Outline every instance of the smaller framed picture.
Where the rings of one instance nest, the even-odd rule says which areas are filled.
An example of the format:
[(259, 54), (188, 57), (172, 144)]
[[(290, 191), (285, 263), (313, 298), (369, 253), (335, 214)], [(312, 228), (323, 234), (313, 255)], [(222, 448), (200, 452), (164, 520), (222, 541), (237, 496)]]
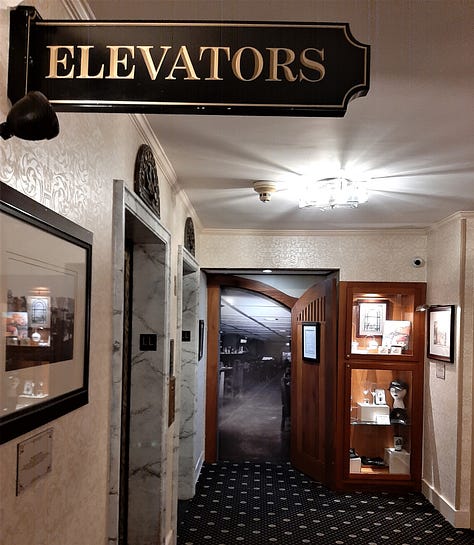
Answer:
[(452, 305), (431, 306), (428, 311), (428, 339), (427, 356), (429, 359), (451, 363), (454, 363), (454, 358), (455, 306)]
[(203, 356), (204, 348), (204, 330), (205, 324), (203, 319), (199, 320), (199, 336), (198, 353), (198, 357), (199, 361)]
[(319, 363), (320, 359), (320, 332), (321, 326), (320, 322), (304, 322), (302, 325), (302, 353), (303, 359), (315, 363)]

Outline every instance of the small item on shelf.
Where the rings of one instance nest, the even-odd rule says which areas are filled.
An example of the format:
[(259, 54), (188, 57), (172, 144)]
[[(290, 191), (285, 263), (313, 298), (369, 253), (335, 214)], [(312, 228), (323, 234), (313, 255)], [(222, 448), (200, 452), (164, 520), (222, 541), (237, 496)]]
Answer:
[(368, 343), (367, 346), (368, 346), (368, 350), (371, 351), (376, 352), (378, 349), (379, 344), (378, 343), (375, 339), (372, 338)]
[(371, 403), (362, 402), (358, 402), (358, 420), (362, 422), (372, 422), (376, 423), (381, 416), (389, 416), (390, 409), (388, 405), (379, 405)]
[(408, 387), (407, 383), (399, 379), (395, 379), (390, 383), (389, 388), (390, 393), (393, 399), (393, 408), (390, 413), (390, 419), (391, 423), (395, 423), (408, 424), (408, 416), (403, 399), (405, 398), (407, 391)]
[(389, 474), (410, 474), (410, 453), (403, 449), (399, 451), (395, 450), (395, 448), (386, 448), (384, 455), (385, 459), (385, 463), (389, 468)]
[(394, 436), (394, 450), (397, 451), (401, 451), (403, 447), (403, 438), (400, 436)]
[(377, 388), (374, 392), (374, 400), (375, 404), (380, 405), (386, 405), (385, 390)]
[(350, 448), (349, 450), (350, 464), (350, 473), (360, 473), (361, 471), (361, 458), (357, 453), (354, 448)]
[(361, 456), (361, 461), (363, 466), (364, 465), (376, 467), (386, 467), (385, 461), (382, 458), (378, 457), (371, 457)]

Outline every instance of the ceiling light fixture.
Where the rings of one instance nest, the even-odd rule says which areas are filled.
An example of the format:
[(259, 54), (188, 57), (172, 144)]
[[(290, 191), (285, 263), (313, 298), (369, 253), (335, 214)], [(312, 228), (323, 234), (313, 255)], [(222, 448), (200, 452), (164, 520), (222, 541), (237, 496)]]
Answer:
[(368, 197), (368, 192), (366, 186), (366, 182), (357, 181), (353, 181), (342, 175), (338, 177), (327, 178), (308, 183), (300, 199), (299, 208), (316, 207), (322, 210), (328, 210), (336, 208), (357, 208), (359, 204), (367, 203)]
[(36, 140), (51, 139), (55, 137), (59, 134), (59, 123), (56, 114), (48, 100), (42, 93), (35, 91), (31, 91), (13, 105), (7, 116), (6, 122), (0, 123), (0, 136), (5, 140), (15, 136), (21, 139), (28, 140)]

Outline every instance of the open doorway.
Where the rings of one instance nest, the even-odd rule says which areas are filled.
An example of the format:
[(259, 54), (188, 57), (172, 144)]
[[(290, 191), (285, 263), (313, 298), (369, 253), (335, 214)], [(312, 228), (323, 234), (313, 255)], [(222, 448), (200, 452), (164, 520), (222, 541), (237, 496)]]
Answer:
[(220, 309), (220, 351), (218, 375), (218, 459), (236, 462), (249, 461), (268, 461), (279, 463), (289, 461), (290, 431), (290, 408), (291, 314), (288, 307), (262, 295), (241, 288), (225, 287), (221, 290)]
[[(230, 271), (220, 272), (206, 270), (207, 286), (207, 314), (208, 318), (207, 341), (206, 408), (205, 460), (212, 463), (218, 459), (218, 425), (220, 361), (221, 353), (220, 337), (221, 291), (229, 287), (241, 288), (267, 297), (291, 309), (291, 422), (290, 461), (293, 466), (315, 479), (328, 484), (334, 480), (334, 466), (332, 462), (335, 445), (335, 407), (337, 383), (337, 324), (338, 302), (337, 295), (338, 271), (280, 271), (265, 277), (253, 271)], [(320, 323), (319, 360), (316, 364), (308, 361), (303, 355), (302, 344), (302, 325)]]

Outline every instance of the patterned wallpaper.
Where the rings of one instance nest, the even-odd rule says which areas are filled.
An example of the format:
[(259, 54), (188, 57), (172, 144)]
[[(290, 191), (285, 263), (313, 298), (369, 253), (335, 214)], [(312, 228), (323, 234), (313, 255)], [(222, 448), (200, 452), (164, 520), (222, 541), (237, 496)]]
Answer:
[(413, 268), (412, 257), (419, 256), (426, 260), (426, 232), (421, 230), (385, 232), (380, 231), (350, 232), (318, 232), (314, 234), (282, 234), (275, 236), (245, 231), (232, 234), (228, 231), (206, 231), (202, 233), (198, 247), (198, 260), (201, 266), (207, 268), (298, 268), (321, 269), (331, 268), (340, 269), (340, 280), (377, 281), (426, 281), (426, 268)]
[[(112, 277), (112, 186), (114, 177), (132, 181), (135, 157), (138, 147), (143, 141), (128, 116), (111, 114), (101, 115), (84, 113), (80, 115), (60, 113), (60, 135), (52, 141), (28, 142), (13, 138), (0, 143), (0, 179), (13, 187), (93, 232), (92, 300), (89, 404), (37, 430), (52, 426), (54, 430), (52, 459), (54, 468), (47, 477), (40, 479), (19, 496), (15, 497), (16, 465), (16, 444), (22, 437), (0, 446), (0, 479), (2, 486), (0, 521), (2, 545), (16, 545), (30, 543), (37, 545), (105, 545), (107, 532), (106, 509), (108, 482), (108, 425), (111, 351)], [(6, 83), (8, 44), (8, 11), (0, 8), (0, 39), (3, 46), (0, 50), (0, 114), (3, 121), (10, 108), (6, 95)], [(61, 2), (34, 2), (44, 17), (68, 18), (61, 10)]]
[[(442, 223), (431, 230), (428, 239), (428, 254), (436, 257), (436, 266), (428, 269), (427, 304), (455, 304), (457, 309), (457, 348), (454, 364), (445, 364), (445, 379), (438, 377), (436, 372), (437, 364), (433, 361), (427, 361), (425, 376), (425, 413), (423, 477), (428, 490), (440, 504), (440, 511), (453, 522), (469, 525), (470, 495), (469, 487), (459, 485), (472, 479), (472, 426), (473, 394), (472, 390), (474, 337), (474, 213), (462, 213), (459, 218)], [(459, 463), (452, 463), (457, 459)]]

